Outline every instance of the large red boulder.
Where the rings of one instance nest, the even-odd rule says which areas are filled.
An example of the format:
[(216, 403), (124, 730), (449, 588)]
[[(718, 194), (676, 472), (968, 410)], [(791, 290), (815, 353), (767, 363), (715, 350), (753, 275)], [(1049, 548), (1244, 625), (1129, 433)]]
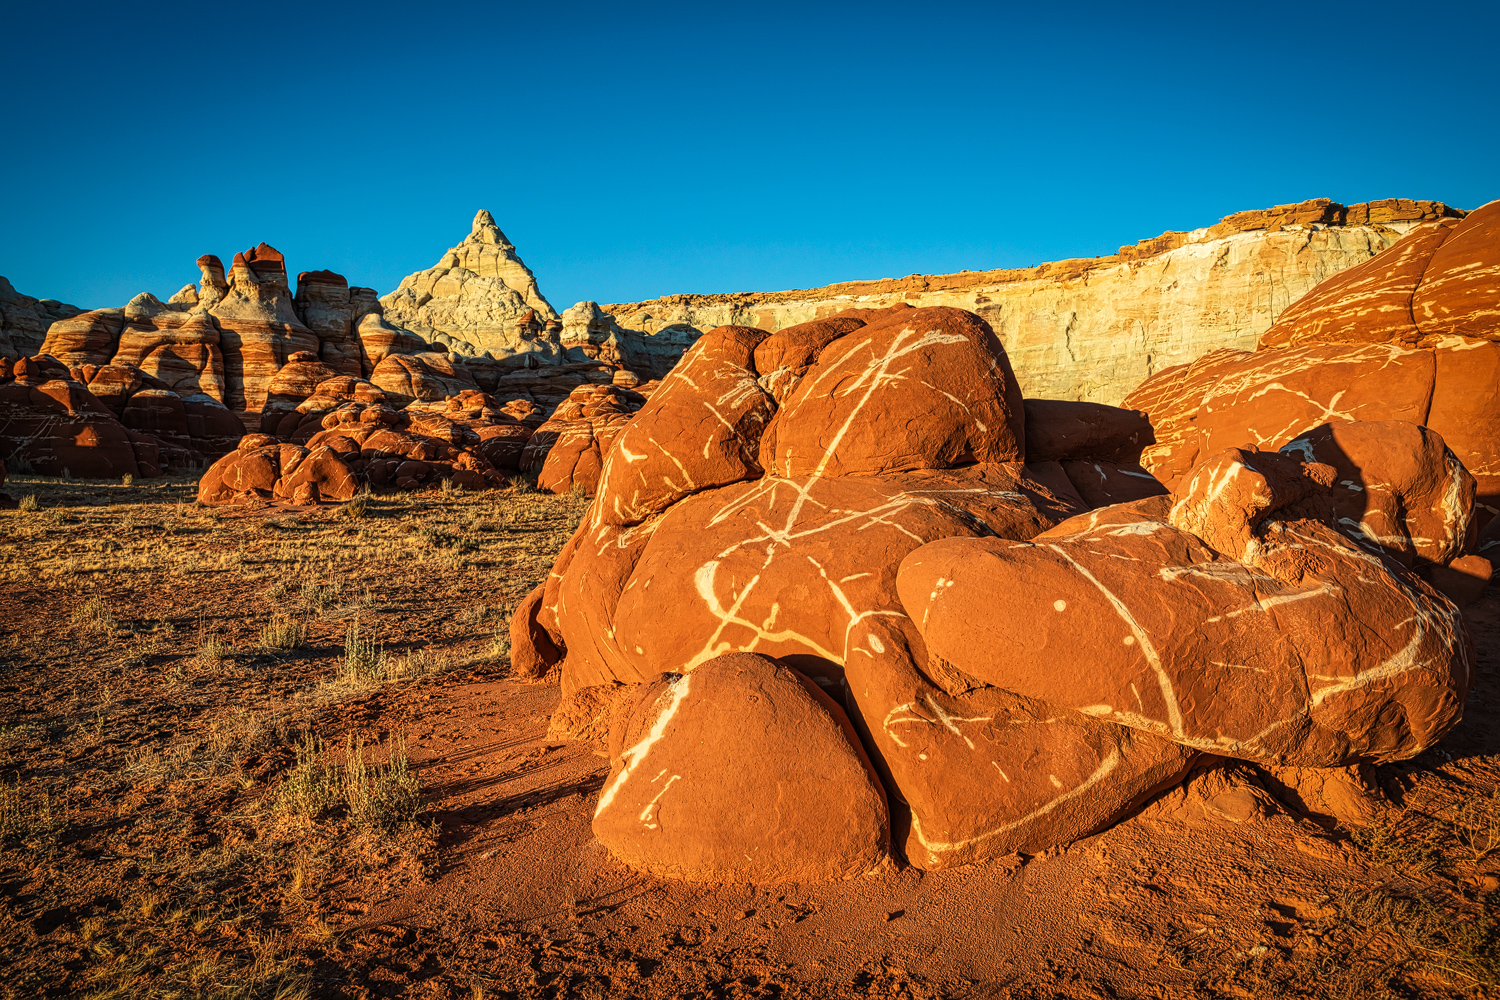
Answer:
[(646, 401), (647, 397), (625, 386), (588, 384), (577, 387), (548, 420), (531, 433), (519, 460), (521, 470), (538, 474), (538, 489), (565, 494), (576, 487), (588, 494), (595, 493), (602, 469), (603, 456), (609, 452), (614, 440)]
[(1438, 338), (1450, 335), (1491, 340), (1500, 339), (1500, 200), (1469, 213), (1462, 219), (1441, 219), (1424, 224), (1369, 261), (1336, 274), (1287, 308), (1259, 341), (1261, 349), (1331, 343), (1385, 343), (1427, 347)]
[(599, 798), (592, 826), (599, 841), (627, 864), (658, 875), (700, 881), (752, 883), (817, 882), (850, 878), (872, 871), (888, 857), (889, 825), (884, 792), (844, 712), (811, 682), (766, 656), (733, 653), (705, 663), (689, 674), (665, 674), (646, 683), (618, 711), (610, 729), (612, 769)]
[[(1384, 552), (1408, 552), (1425, 547), (1445, 497), (1455, 510), (1446, 535), (1464, 535), (1471, 512), (1473, 482), (1436, 441), (1389, 426), (1374, 428), (1371, 452), (1387, 451), (1392, 481), (1373, 479), (1374, 462), (1365, 463), (1365, 490), (1391, 493), (1394, 517), (1377, 522), (1388, 535), (1373, 545), (1367, 527), (1349, 523), (1347, 488), (1335, 483), (1339, 469), (1281, 454), (1230, 449), (1199, 463), (1168, 498), (1155, 498), (1075, 518), (1020, 545), (993, 539), (948, 539), (920, 548), (905, 559), (897, 579), (902, 602), (933, 653), (981, 681), (1051, 705), (1147, 732), (1202, 751), (1274, 764), (1328, 766), (1411, 757), (1436, 742), (1459, 719), (1473, 664), (1472, 640), (1457, 608)], [(1089, 665), (1086, 670), (1057, 670), (1058, 657)], [(986, 613), (998, 603), (1006, 614)]]

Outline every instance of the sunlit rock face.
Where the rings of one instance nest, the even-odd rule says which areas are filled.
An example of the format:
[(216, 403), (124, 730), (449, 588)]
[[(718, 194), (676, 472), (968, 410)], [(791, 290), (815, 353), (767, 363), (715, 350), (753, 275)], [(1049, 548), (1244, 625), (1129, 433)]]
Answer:
[(1059, 261), (1028, 268), (850, 282), (814, 289), (759, 293), (669, 296), (644, 302), (601, 305), (594, 336), (598, 341), (645, 345), (658, 338), (686, 339), (719, 325), (738, 324), (774, 331), (858, 307), (885, 307), (902, 301), (915, 306), (954, 306), (984, 317), (1003, 345), (1025, 396), (1117, 404), (1146, 377), (1217, 348), (1250, 349), (1289, 307), (1325, 279), (1367, 261), (1417, 226), (1464, 215), (1438, 202), (1396, 199), (1346, 206), (1322, 199), (1232, 215), (1213, 226), (1188, 232), (1168, 232), (1105, 257)]
[(561, 353), (561, 318), (542, 294), (533, 275), (487, 211), (480, 210), (466, 239), (446, 252), (436, 266), (405, 277), (396, 290), (380, 299), (387, 321), (463, 354), (489, 353), (497, 358), (534, 353), (543, 361), (557, 361)]
[[(1173, 494), (1134, 463), (1151, 438), (1143, 413), (1091, 404), (1022, 399), (1005, 350), (980, 316), (952, 308), (856, 310), (772, 333), (740, 325), (706, 333), (618, 435), (606, 456), (595, 502), (544, 586), (518, 612), (516, 657), (532, 672), (557, 670), (567, 711), (608, 704), (614, 774), (633, 788), (625, 811), (602, 801), (595, 831), (629, 864), (686, 878), (717, 878), (711, 859), (737, 817), (755, 826), (754, 806), (716, 800), (700, 840), (666, 839), (639, 825), (705, 801), (693, 786), (661, 783), (690, 769), (699, 784), (717, 772), (677, 727), (692, 679), (731, 654), (758, 653), (796, 671), (840, 704), (889, 794), (893, 848), (912, 864), (933, 869), (1067, 843), (1117, 819), (1147, 797), (1181, 780), (1203, 754), (1318, 768), (1409, 756), (1434, 743), (1456, 720), (1470, 680), (1472, 645), (1455, 606), (1424, 582), (1419, 570), (1461, 559), (1472, 533), (1474, 483), (1436, 433), (1407, 422), (1307, 426), (1287, 450), (1221, 449), (1192, 463)], [(1152, 484), (1126, 502), (1097, 508), (1074, 483), (1110, 469)], [(673, 748), (666, 769), (636, 762), (653, 740)], [(1391, 501), (1378, 509), (1338, 478), (1355, 476)], [(772, 724), (759, 738), (768, 749), (786, 742)], [(781, 867), (798, 868), (792, 846)]]
[(1127, 396), (1124, 405), (1148, 412), (1156, 441), (1145, 449), (1142, 462), (1157, 478), (1172, 486), (1206, 454), (1246, 443), (1277, 450), (1313, 426), (1329, 421), (1409, 421), (1435, 430), (1477, 481), (1479, 526), (1500, 512), (1500, 202), (1493, 202), (1459, 220), (1445, 219), (1421, 226), (1381, 255), (1316, 287), (1263, 336), (1258, 350), (1219, 350), (1155, 374)]

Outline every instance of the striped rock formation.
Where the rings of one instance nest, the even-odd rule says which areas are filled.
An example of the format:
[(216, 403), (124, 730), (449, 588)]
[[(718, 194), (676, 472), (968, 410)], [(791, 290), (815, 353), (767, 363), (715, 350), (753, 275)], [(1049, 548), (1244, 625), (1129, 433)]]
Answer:
[(129, 364), (85, 365), (69, 369), (50, 356), (38, 355), (14, 363), (0, 362), (0, 459), (23, 465), (42, 475), (67, 475), (83, 478), (154, 477), (166, 472), (182, 473), (198, 469), (232, 449), (245, 431), (238, 418), (218, 401), (203, 394), (178, 394), (165, 383)]
[(550, 364), (560, 360), (561, 319), (540, 291), (535, 278), (486, 210), (476, 213), (468, 238), (446, 252), (435, 267), (405, 277), (396, 290), (380, 299), (387, 320), (467, 356), (488, 352), (497, 359), (532, 353)]

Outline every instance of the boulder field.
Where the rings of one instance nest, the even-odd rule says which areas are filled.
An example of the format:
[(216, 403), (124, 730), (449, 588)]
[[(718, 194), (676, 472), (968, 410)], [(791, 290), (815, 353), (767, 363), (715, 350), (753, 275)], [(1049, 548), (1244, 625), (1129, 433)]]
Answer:
[[(1214, 354), (1149, 379), (1123, 406), (1023, 398), (1006, 351), (984, 318), (954, 307), (857, 309), (775, 331), (728, 325), (705, 333), (606, 447), (594, 502), (545, 582), (519, 608), (511, 626), (514, 671), (562, 685), (554, 735), (606, 741), (613, 766), (593, 819), (599, 841), (633, 867), (679, 878), (754, 883), (847, 877), (896, 860), (929, 870), (1051, 848), (1099, 830), (1194, 772), (1230, 759), (1251, 762), (1311, 796), (1339, 769), (1415, 756), (1459, 721), (1476, 657), (1459, 605), (1484, 587), (1499, 534), (1486, 526), (1483, 430), (1500, 417), (1500, 369), (1485, 361), (1497, 328), (1490, 295), (1455, 293), (1421, 345), (1372, 343), (1338, 327), (1347, 341)], [(1474, 260), (1443, 265), (1459, 275), (1485, 265), (1497, 247), (1491, 237), (1462, 244)], [(1484, 209), (1458, 224), (1418, 228), (1410, 241), (1486, 226)]]
[(48, 476), (69, 475), (84, 478), (156, 477), (166, 472), (188, 472), (233, 448), (245, 431), (238, 418), (219, 401), (203, 393), (180, 393), (135, 366), (124, 363), (68, 367), (46, 354), (16, 360), (0, 359), (0, 462)]

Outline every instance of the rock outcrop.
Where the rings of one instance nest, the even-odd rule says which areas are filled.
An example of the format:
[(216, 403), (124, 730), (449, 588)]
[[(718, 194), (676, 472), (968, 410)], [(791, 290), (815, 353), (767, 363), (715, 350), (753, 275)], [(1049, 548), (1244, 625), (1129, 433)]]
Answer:
[(1460, 219), (1446, 218), (1423, 224), (1385, 252), (1326, 281), (1291, 306), (1259, 340), (1262, 349), (1336, 343), (1385, 343), (1406, 346), (1430, 346), (1448, 337), (1500, 340), (1500, 201), (1494, 201)]
[(473, 221), (469, 237), (445, 253), (436, 266), (404, 278), (397, 289), (380, 299), (387, 320), (463, 354), (489, 353), (498, 358), (534, 353), (549, 361), (559, 360), (561, 323), (557, 313), (541, 293), (535, 279), (487, 211), (480, 210)]
[(798, 673), (763, 655), (740, 653), (715, 658), (686, 675), (666, 674), (638, 687), (610, 725), (611, 773), (601, 792), (592, 825), (599, 842), (626, 863), (658, 875), (700, 881), (751, 883), (820, 882), (862, 875), (875, 869), (888, 855), (889, 821), (882, 787), (842, 709)]
[[(897, 307), (846, 313), (775, 332), (728, 326), (704, 335), (613, 441), (593, 504), (544, 587), (517, 612), (518, 670), (556, 671), (569, 706), (622, 706), (619, 684), (652, 693), (622, 732), (665, 731), (662, 699), (728, 653), (762, 653), (842, 700), (890, 794), (893, 838), (910, 863), (932, 869), (1058, 845), (1093, 832), (1184, 777), (1204, 753), (1303, 767), (1337, 767), (1419, 753), (1452, 726), (1467, 690), (1471, 643), (1456, 608), (1417, 576), (1422, 559), (1437, 567), (1461, 559), (1471, 536), (1473, 482), (1434, 433), (1399, 424), (1324, 428), (1302, 445), (1312, 457), (1241, 451), (1204, 455), (1170, 496), (1134, 463), (1151, 438), (1143, 413), (1069, 401), (1023, 401), (1002, 345), (980, 316), (954, 309)], [(625, 810), (606, 803), (608, 845), (630, 863), (660, 872), (681, 850), (640, 827), (670, 805), (721, 810), (712, 829), (755, 823), (755, 800), (706, 802), (650, 782), (662, 766), (648, 765)], [(1093, 471), (1134, 472), (1143, 497), (1102, 507), (1073, 484)], [(1393, 498), (1359, 530), (1348, 524), (1358, 492), (1335, 482), (1349, 460), (1362, 468), (1366, 486)], [(716, 765), (706, 746), (691, 761), (696, 775)], [(617, 777), (634, 766), (611, 737)], [(1406, 539), (1404, 545), (1370, 546), (1375, 530)], [(680, 750), (665, 774), (687, 772)]]
[(1250, 349), (1292, 304), (1328, 277), (1371, 259), (1419, 224), (1462, 217), (1464, 213), (1437, 202), (1396, 199), (1347, 206), (1321, 199), (1264, 210), (1235, 213), (1213, 226), (1189, 232), (1168, 232), (1105, 257), (1059, 261), (1028, 268), (850, 282), (806, 290), (706, 295), (675, 295), (638, 303), (602, 305), (597, 316), (582, 302), (564, 338), (571, 344), (591, 340), (625, 358), (630, 350), (651, 354), (657, 337), (680, 342), (719, 325), (739, 324), (773, 331), (858, 307), (884, 307), (901, 301), (916, 306), (954, 306), (975, 312), (991, 325), (1007, 352), (1022, 390), (1026, 396), (1116, 404), (1146, 377), (1215, 348)]
[(313, 386), (307, 396), (275, 422), (278, 437), (263, 432), (244, 436), (236, 450), (216, 462), (200, 480), (198, 500), (212, 506), (282, 499), (300, 504), (348, 500), (363, 488), (409, 490), (436, 485), (446, 480), (460, 489), (479, 490), (504, 486), (503, 471), (513, 471), (535, 424), (525, 403), (508, 411), (489, 397), (472, 389), (433, 404), (413, 404), (400, 410), (379, 386), (351, 376), (335, 375)]
[(0, 275), (0, 357), (13, 361), (41, 353), (48, 329), (52, 323), (78, 315), (82, 311), (77, 307), (50, 299), (37, 299), (17, 292), (8, 280)]
[(1277, 449), (1327, 420), (1406, 421), (1435, 430), (1477, 481), (1480, 525), (1500, 512), (1500, 286), (1494, 279), (1500, 263), (1500, 202), (1493, 202), (1457, 223), (1447, 220), (1421, 228), (1383, 254), (1319, 286), (1264, 337), (1259, 351), (1221, 350), (1156, 374), (1131, 393), (1124, 403), (1149, 413), (1156, 441), (1144, 450), (1143, 464), (1159, 479), (1172, 486), (1207, 454), (1249, 442), (1262, 449)]
[(521, 471), (537, 473), (537, 488), (560, 494), (577, 489), (590, 496), (595, 492), (602, 470), (603, 460), (614, 440), (646, 401), (655, 386), (649, 385), (635, 389), (612, 385), (580, 385), (531, 436), (520, 459)]
[(67, 475), (85, 478), (149, 477), (199, 468), (235, 447), (244, 429), (235, 415), (213, 398), (201, 394), (179, 395), (158, 379), (129, 364), (86, 365), (69, 369), (53, 357), (42, 354), (0, 366), (0, 459), (43, 475)]

